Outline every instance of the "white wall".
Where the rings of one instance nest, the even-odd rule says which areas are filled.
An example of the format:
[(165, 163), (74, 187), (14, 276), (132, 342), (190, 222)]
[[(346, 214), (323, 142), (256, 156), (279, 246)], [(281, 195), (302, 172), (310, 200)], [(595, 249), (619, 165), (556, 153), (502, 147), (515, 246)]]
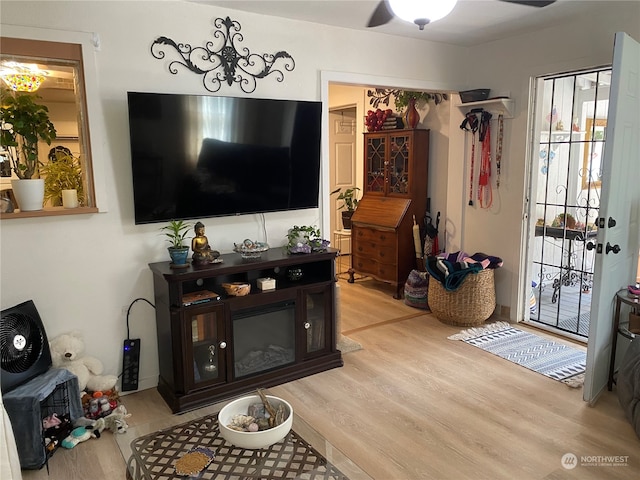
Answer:
[[(286, 72), (282, 84), (271, 77), (259, 81), (253, 97), (322, 100), (322, 72), (345, 72), (349, 76), (377, 77), (385, 71), (385, 83), (456, 84), (465, 72), (464, 49), (387, 36), (370, 32), (358, 32), (272, 18), (179, 1), (145, 2), (35, 2), (2, 0), (2, 24), (77, 32), (95, 32), (100, 37), (100, 48), (94, 52), (97, 73), (99, 102), (103, 111), (104, 143), (98, 169), (107, 201), (101, 214), (4, 220), (0, 222), (1, 283), (0, 288), (1, 308), (7, 308), (28, 299), (34, 299), (50, 338), (77, 328), (84, 333), (88, 353), (102, 359), (108, 373), (120, 373), (122, 341), (127, 335), (122, 309), (138, 296), (153, 300), (152, 279), (147, 263), (167, 260), (166, 245), (158, 230), (159, 225), (133, 225), (133, 204), (126, 96), (127, 91), (171, 92), (205, 94), (200, 77), (185, 70), (174, 76), (167, 71), (167, 62), (154, 59), (149, 51), (152, 41), (161, 36), (194, 45), (202, 45), (211, 38), (213, 18), (228, 16), (240, 23), (244, 41), (239, 45), (257, 53), (289, 52), (297, 62), (294, 71)], [(143, 302), (138, 302), (132, 309), (130, 318), (131, 336), (142, 339), (140, 386), (145, 389), (156, 385), (158, 370), (154, 310)], [(262, 224), (259, 215), (204, 220), (207, 235), (214, 247), (223, 252), (230, 252), (234, 243), (246, 238), (262, 239)], [(321, 208), (299, 212), (266, 214), (268, 242), (273, 246), (284, 245), (286, 230), (294, 224), (321, 224)], [(245, 96), (237, 87), (222, 87), (220, 95)], [(327, 155), (325, 143), (323, 189), (328, 186)], [(329, 205), (328, 192), (324, 192), (323, 205)]]
[[(50, 338), (75, 328), (83, 331), (89, 352), (102, 360), (109, 373), (120, 373), (122, 340), (127, 336), (122, 308), (139, 296), (153, 300), (152, 277), (146, 264), (168, 258), (157, 225), (134, 226), (126, 98), (126, 91), (204, 93), (200, 77), (185, 71), (175, 76), (167, 72), (166, 63), (153, 58), (148, 50), (152, 41), (160, 35), (199, 46), (211, 37), (213, 18), (229, 15), (241, 24), (245, 47), (258, 54), (285, 50), (294, 57), (297, 67), (280, 83), (270, 78), (260, 80), (253, 97), (327, 100), (328, 81), (365, 85), (444, 90), (489, 87), (495, 92), (510, 92), (516, 106), (516, 118), (506, 121), (501, 188), (493, 209), (487, 211), (465, 206), (464, 136), (458, 128), (463, 114), (450, 101), (449, 155), (432, 151), (429, 188), (447, 203), (433, 205), (431, 210), (447, 212), (446, 224), (453, 238), (451, 247), (500, 255), (506, 263), (497, 273), (497, 302), (510, 308), (512, 320), (516, 317), (523, 206), (525, 191), (529, 81), (531, 76), (611, 63), (613, 33), (622, 30), (640, 40), (640, 14), (638, 2), (606, 2), (601, 15), (577, 19), (564, 25), (467, 49), (364, 32), (359, 32), (238, 12), (187, 2), (33, 2), (2, 1), (2, 23), (78, 32), (97, 32), (102, 43), (96, 54), (99, 99), (103, 112), (105, 146), (98, 181), (105, 184), (108, 211), (100, 214), (0, 221), (1, 284), (0, 293), (2, 309), (31, 298), (36, 302)], [(154, 311), (143, 302), (138, 302), (131, 312), (131, 335), (142, 339), (141, 389), (155, 386), (158, 374)], [(206, 219), (207, 234), (214, 247), (228, 253), (235, 242), (248, 237), (262, 239), (262, 225), (259, 216)], [(266, 215), (267, 239), (272, 246), (283, 245), (285, 232), (293, 224), (322, 224), (321, 210)], [(222, 88), (220, 95), (244, 96), (237, 87)], [(325, 143), (323, 188), (328, 188), (327, 155)], [(324, 192), (323, 205), (328, 208), (328, 194)]]

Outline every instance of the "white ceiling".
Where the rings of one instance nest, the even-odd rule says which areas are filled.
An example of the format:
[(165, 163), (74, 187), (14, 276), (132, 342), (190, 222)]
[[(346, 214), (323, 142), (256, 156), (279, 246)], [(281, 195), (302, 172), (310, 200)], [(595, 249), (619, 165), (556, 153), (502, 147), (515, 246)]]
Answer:
[(272, 16), (360, 30), (369, 30), (387, 34), (465, 46), (475, 45), (559, 24), (576, 15), (587, 13), (601, 7), (603, 3), (612, 4), (616, 2), (593, 0), (559, 0), (547, 7), (539, 8), (509, 3), (498, 0), (459, 0), (453, 11), (445, 18), (428, 25), (422, 31), (414, 24), (395, 19), (385, 25), (368, 29), (366, 25), (380, 0), (186, 0), (197, 3), (228, 8)]

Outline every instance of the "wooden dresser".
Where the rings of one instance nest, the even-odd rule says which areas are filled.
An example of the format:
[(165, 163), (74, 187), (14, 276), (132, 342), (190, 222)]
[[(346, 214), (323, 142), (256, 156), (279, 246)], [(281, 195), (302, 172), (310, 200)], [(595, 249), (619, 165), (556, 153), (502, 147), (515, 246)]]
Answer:
[(429, 130), (393, 130), (365, 134), (364, 194), (352, 218), (352, 265), (348, 282), (353, 283), (355, 273), (373, 277), (378, 280), (393, 284), (396, 288), (395, 298), (401, 298), (401, 290), (411, 270), (416, 267), (416, 257), (413, 238), (413, 217), (420, 223), (426, 214)]

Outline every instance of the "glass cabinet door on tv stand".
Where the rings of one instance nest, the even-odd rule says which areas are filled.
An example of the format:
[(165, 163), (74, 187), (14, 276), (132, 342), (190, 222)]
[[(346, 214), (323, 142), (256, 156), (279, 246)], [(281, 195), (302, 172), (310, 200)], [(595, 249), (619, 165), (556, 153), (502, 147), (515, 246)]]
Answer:
[(331, 294), (330, 287), (318, 287), (306, 289), (303, 293), (304, 301), (304, 324), (303, 324), (305, 339), (303, 343), (305, 347), (305, 356), (311, 356), (326, 351), (331, 343), (331, 339), (327, 339), (326, 317), (331, 314)]
[(184, 358), (186, 363), (184, 367), (185, 375), (186, 391), (192, 391), (199, 388), (226, 382), (226, 352), (227, 344), (225, 340), (224, 323), (224, 307), (220, 304), (209, 304), (205, 306), (188, 308), (182, 313), (184, 321), (181, 323), (186, 331), (182, 334), (187, 346)]

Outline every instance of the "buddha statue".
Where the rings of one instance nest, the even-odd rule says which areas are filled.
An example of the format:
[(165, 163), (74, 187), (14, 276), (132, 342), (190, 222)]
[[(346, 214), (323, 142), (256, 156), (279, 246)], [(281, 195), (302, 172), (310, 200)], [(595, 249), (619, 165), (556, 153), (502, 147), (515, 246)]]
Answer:
[(193, 252), (192, 259), (193, 264), (198, 265), (202, 265), (214, 262), (221, 254), (217, 251), (212, 249), (207, 238), (204, 234), (205, 230), (204, 224), (198, 221), (195, 225), (194, 229), (196, 236), (192, 239), (192, 243), (191, 247)]

